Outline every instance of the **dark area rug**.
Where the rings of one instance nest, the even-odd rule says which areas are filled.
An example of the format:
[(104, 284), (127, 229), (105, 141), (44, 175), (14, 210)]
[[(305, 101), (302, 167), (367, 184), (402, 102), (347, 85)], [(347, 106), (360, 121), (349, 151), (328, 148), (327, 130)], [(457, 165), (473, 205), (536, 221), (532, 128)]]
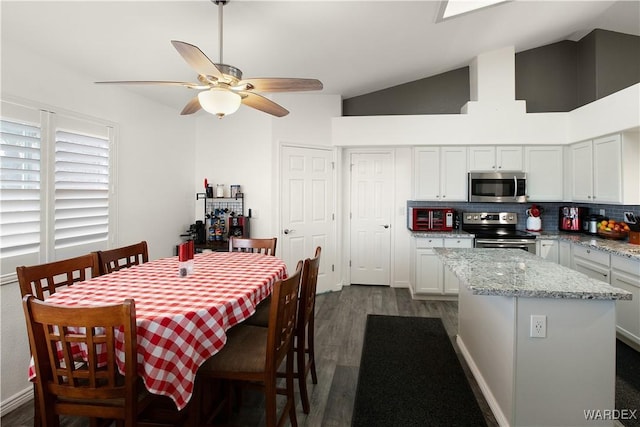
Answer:
[(640, 427), (640, 353), (636, 351), (618, 339), (616, 342), (616, 409), (621, 411), (619, 421), (626, 427)]
[(352, 427), (399, 426), (486, 426), (485, 420), (441, 320), (434, 318), (368, 315), (366, 326), (352, 421)]

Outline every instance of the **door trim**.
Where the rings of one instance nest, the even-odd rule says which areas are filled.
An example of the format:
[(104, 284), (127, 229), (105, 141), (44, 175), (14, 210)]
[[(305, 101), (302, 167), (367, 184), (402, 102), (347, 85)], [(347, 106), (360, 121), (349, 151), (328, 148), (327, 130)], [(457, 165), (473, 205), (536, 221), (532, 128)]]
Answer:
[(396, 168), (396, 153), (394, 147), (378, 147), (374, 148), (351, 148), (343, 149), (341, 157), (342, 175), (341, 181), (345, 184), (340, 188), (344, 189), (340, 197), (344, 208), (342, 215), (343, 230), (342, 241), (343, 267), (343, 275), (342, 284), (349, 286), (351, 283), (351, 270), (350, 266), (351, 242), (351, 222), (349, 216), (351, 209), (351, 157), (355, 154), (385, 154), (390, 156), (391, 160), (391, 174), (393, 177), (391, 188), (390, 200), (392, 204), (392, 209), (390, 217), (390, 224), (391, 232), (390, 243), (389, 276), (389, 286), (394, 288), (395, 266), (395, 227), (399, 226), (394, 221), (395, 217), (394, 212), (396, 190), (395, 186)]
[[(282, 208), (281, 204), (282, 190), (282, 157), (284, 148), (296, 148), (329, 152), (332, 155), (333, 171), (334, 217), (333, 226), (331, 230), (331, 237), (333, 241), (333, 247), (329, 248), (323, 248), (323, 256), (332, 256), (335, 268), (331, 272), (331, 279), (330, 291), (340, 291), (343, 285), (341, 279), (341, 249), (338, 243), (340, 238), (339, 234), (341, 219), (340, 211), (339, 174), (338, 175), (339, 168), (338, 157), (336, 147), (314, 145), (282, 141), (282, 140), (277, 143), (277, 156), (275, 156), (277, 164), (277, 174), (274, 195), (274, 199), (278, 201), (275, 208), (276, 215), (275, 220), (276, 234), (279, 240), (283, 240)], [(309, 258), (313, 255), (309, 253)]]

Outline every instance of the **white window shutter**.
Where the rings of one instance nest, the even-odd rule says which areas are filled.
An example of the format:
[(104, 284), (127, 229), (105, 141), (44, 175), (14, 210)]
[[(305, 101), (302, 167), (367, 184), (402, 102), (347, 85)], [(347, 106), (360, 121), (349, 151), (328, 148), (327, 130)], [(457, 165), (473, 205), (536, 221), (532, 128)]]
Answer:
[(104, 241), (108, 240), (109, 224), (109, 139), (66, 131), (58, 130), (55, 134), (55, 199), (54, 244), (56, 249), (84, 244)]
[(41, 220), (40, 204), (41, 192), (41, 130), (38, 124), (22, 123), (16, 120), (2, 119), (0, 123), (1, 142), (0, 153), (0, 250), (2, 258), (40, 252)]

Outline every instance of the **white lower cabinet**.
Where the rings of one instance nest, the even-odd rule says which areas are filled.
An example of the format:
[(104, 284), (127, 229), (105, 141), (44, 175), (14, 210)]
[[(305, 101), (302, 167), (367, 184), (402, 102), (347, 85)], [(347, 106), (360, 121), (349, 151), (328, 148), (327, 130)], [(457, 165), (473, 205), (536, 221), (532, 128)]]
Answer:
[(600, 280), (610, 284), (610, 257), (609, 253), (595, 249), (576, 245), (573, 246), (573, 255), (572, 268), (577, 271), (581, 272), (594, 279)]
[(415, 241), (416, 250), (413, 286), (413, 290), (414, 294), (430, 295), (457, 295), (458, 291), (458, 281), (456, 277), (448, 272), (436, 254), (433, 248), (473, 248), (473, 238), (439, 238), (417, 237)]
[(611, 255), (611, 285), (628, 291), (632, 293), (632, 300), (620, 300), (616, 302), (616, 317), (617, 331), (626, 338), (636, 343), (640, 349), (640, 261), (613, 255)]
[(544, 259), (555, 263), (559, 263), (559, 244), (558, 240), (552, 239), (537, 239), (536, 242), (536, 254)]
[(559, 243), (559, 247), (558, 260), (559, 264), (566, 267), (571, 268), (572, 252), (572, 244), (567, 241), (561, 240)]

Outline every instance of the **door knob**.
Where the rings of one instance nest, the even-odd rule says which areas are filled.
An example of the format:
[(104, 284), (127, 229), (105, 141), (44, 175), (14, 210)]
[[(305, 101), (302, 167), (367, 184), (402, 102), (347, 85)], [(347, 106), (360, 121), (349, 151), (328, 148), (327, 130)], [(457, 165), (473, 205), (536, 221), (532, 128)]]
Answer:
[(291, 229), (284, 229), (283, 232), (285, 234), (291, 234), (295, 231), (293, 229), (289, 230)]

